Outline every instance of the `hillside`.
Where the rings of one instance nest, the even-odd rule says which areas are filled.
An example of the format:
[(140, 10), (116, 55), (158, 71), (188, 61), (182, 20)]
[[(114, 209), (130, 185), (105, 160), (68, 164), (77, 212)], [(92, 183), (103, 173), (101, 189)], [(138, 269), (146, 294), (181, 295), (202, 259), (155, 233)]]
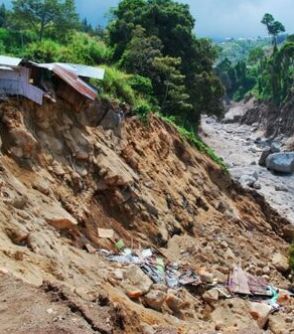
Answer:
[[(203, 293), (211, 289), (210, 283), (217, 280), (222, 287), (234, 265), (242, 265), (243, 269), (252, 274), (265, 277), (272, 285), (287, 289), (290, 284), (285, 275), (286, 269), (274, 262), (273, 255), (278, 253), (281, 259), (287, 255), (289, 245), (283, 238), (283, 226), (289, 225), (259, 195), (242, 189), (224, 172), (207, 157), (182, 140), (174, 128), (152, 115), (146, 126), (133, 116), (127, 117), (121, 126), (117, 128), (115, 105), (98, 103), (91, 109), (76, 114), (68, 104), (58, 99), (57, 104), (48, 103), (39, 106), (27, 101), (13, 99), (1, 104), (1, 225), (1, 247), (0, 264), (2, 275), (2, 302), (6, 301), (1, 314), (1, 331), (7, 333), (116, 333), (214, 333), (216, 329), (222, 333), (259, 333), (259, 326), (252, 318), (249, 302), (236, 296), (232, 299), (207, 299)], [(125, 246), (134, 250), (151, 248), (167, 263), (176, 263), (180, 271), (190, 269), (203, 279), (199, 288), (191, 286), (167, 289), (164, 284), (155, 284), (134, 265), (110, 262), (106, 251), (116, 251), (113, 242), (123, 240)], [(283, 333), (274, 330), (277, 326), (281, 331), (292, 329), (293, 305), (288, 302), (280, 312), (270, 316), (271, 333)], [(114, 235), (110, 240), (99, 237), (97, 228), (113, 229)], [(13, 286), (18, 288), (17, 308), (24, 310), (16, 318)], [(38, 299), (38, 315), (30, 302)]]

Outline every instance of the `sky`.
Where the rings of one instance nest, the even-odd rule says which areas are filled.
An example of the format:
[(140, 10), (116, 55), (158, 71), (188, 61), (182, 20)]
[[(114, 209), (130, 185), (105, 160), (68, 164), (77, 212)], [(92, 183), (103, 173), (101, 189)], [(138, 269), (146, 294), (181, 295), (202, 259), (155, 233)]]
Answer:
[[(266, 32), (265, 27), (260, 24), (263, 15), (267, 12), (273, 14), (275, 18), (283, 23), (289, 33), (294, 33), (294, 0), (179, 0), (179, 1), (190, 5), (192, 14), (196, 19), (196, 34), (203, 37), (250, 37), (265, 36)], [(117, 4), (120, 0), (76, 0), (78, 10), (82, 18), (86, 17), (93, 25), (101, 24), (104, 25), (106, 21), (105, 16), (109, 9)], [(2, 2), (9, 4), (11, 0), (0, 0)]]

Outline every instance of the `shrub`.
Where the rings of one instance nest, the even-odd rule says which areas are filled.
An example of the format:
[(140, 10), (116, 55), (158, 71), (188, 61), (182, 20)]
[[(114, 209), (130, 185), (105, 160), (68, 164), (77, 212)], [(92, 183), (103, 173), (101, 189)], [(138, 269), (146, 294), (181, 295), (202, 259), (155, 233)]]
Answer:
[(131, 86), (135, 91), (144, 96), (149, 98), (150, 97), (153, 95), (153, 90), (152, 83), (150, 79), (140, 75), (132, 75), (129, 81)]
[(55, 62), (59, 61), (61, 53), (62, 53), (62, 47), (57, 43), (51, 40), (45, 40), (38, 42), (34, 42), (28, 45), (28, 46), (25, 50), (23, 56), (31, 60), (38, 62)]
[(118, 100), (122, 102), (128, 103), (130, 106), (134, 106), (136, 100), (134, 91), (129, 83), (130, 75), (127, 74), (119, 70), (114, 67), (105, 66), (105, 75), (104, 80), (100, 81), (96, 83), (101, 89), (103, 94), (109, 95)]
[(200, 152), (204, 153), (208, 156), (216, 163), (220, 166), (223, 171), (228, 172), (227, 166), (222, 158), (217, 155), (209, 146), (202, 141), (200, 137), (196, 134), (194, 129), (189, 129), (180, 124), (180, 120), (173, 116), (169, 116), (167, 117), (159, 114), (159, 117), (176, 128), (181, 138), (187, 141), (192, 145), (197, 148)]
[(133, 112), (138, 115), (141, 120), (146, 123), (148, 119), (149, 114), (152, 112), (152, 108), (150, 104), (145, 100), (143, 99), (139, 99), (136, 103), (136, 104), (133, 109)]
[(96, 37), (90, 36), (86, 33), (74, 32), (70, 38), (69, 42), (64, 49), (63, 52), (60, 56), (60, 61), (85, 64), (90, 65), (95, 65), (104, 63), (108, 63), (112, 56), (112, 51), (103, 41)]

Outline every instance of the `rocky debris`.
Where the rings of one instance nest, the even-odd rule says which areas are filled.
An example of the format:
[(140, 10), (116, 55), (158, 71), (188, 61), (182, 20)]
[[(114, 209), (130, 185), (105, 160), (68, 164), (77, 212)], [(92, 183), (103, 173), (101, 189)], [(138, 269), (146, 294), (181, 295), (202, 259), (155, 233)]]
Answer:
[(203, 299), (208, 303), (215, 302), (219, 300), (220, 294), (219, 290), (216, 288), (212, 288), (214, 289), (211, 289), (205, 292), (202, 296)]
[(246, 186), (253, 187), (254, 185), (257, 180), (254, 176), (248, 175), (242, 175), (240, 178), (240, 183), (244, 186)]
[(294, 152), (286, 152), (284, 153), (276, 153), (269, 155), (266, 159), (266, 167), (271, 170), (276, 172), (285, 173), (292, 173), (294, 170)]
[(78, 224), (77, 220), (59, 205), (55, 204), (57, 203), (50, 203), (44, 204), (44, 210), (42, 213), (42, 215), (45, 221), (50, 225), (60, 230), (71, 229), (75, 228)]
[(248, 326), (251, 324), (252, 333), (258, 332), (260, 328), (257, 322), (253, 321), (253, 319), (250, 313), (250, 302), (237, 298), (233, 298), (233, 299), (221, 301), (217, 306), (210, 316), (212, 321), (217, 324), (219, 330), (229, 329), (240, 330), (248, 329)]
[[(59, 101), (39, 107), (21, 102), (15, 102), (14, 117), (6, 117), (11, 129), (23, 126), (37, 141), (38, 159), (32, 159), (33, 169), (22, 168), (22, 162), (9, 153), (15, 143), (1, 133), (4, 154), (1, 158), (0, 179), (3, 183), (0, 192), (0, 235), (1, 243), (0, 272), (17, 276), (31, 284), (40, 285), (46, 280), (62, 283), (88, 304), (68, 297), (64, 290), (51, 285), (46, 291), (55, 300), (61, 300), (63, 305), (67, 305), (71, 325), (78, 324), (62, 331), (75, 334), (85, 332), (74, 319), (82, 315), (92, 332), (111, 333), (143, 333), (143, 326), (150, 326), (155, 333), (195, 333), (235, 332), (234, 321), (242, 311), (243, 302), (247, 305), (241, 328), (247, 333), (259, 333), (258, 326), (251, 318), (248, 299), (255, 302), (256, 295), (245, 295), (244, 300), (237, 294), (232, 294), (240, 302), (239, 307), (230, 307), (231, 294), (226, 291), (226, 279), (235, 263), (242, 263), (248, 272), (259, 276), (266, 276), (268, 284), (286, 287), (288, 282), (272, 264), (271, 257), (274, 252), (285, 254), (287, 243), (277, 236), (276, 231), (286, 224), (258, 195), (237, 185), (206, 156), (200, 153), (180, 138), (173, 127), (151, 115), (148, 127), (142, 126), (136, 118), (127, 118), (122, 125), (121, 138), (116, 137), (113, 129), (105, 131), (101, 125), (106, 109), (98, 115), (84, 113), (76, 114), (66, 103)], [(44, 314), (53, 318), (59, 326), (64, 315), (51, 302), (42, 312), (29, 308), (37, 322)], [(222, 302), (228, 302), (231, 323), (209, 321), (211, 313), (222, 307)], [(22, 209), (12, 206), (11, 200), (24, 193), (29, 199)], [(114, 230), (114, 237), (105, 239), (98, 233), (97, 228)], [(26, 300), (35, 300), (36, 289)], [(273, 296), (259, 297), (259, 301), (264, 302)], [(19, 301), (13, 293), (8, 302)], [(124, 240), (124, 246), (118, 249), (118, 240)], [(288, 313), (282, 308), (279, 313), (286, 317)], [(52, 326), (53, 333), (58, 333), (58, 327)], [(7, 329), (0, 323), (0, 333)], [(263, 179), (259, 176), (258, 182), (264, 186)], [(108, 261), (108, 254), (117, 259)], [(16, 322), (23, 323), (17, 314)], [(106, 297), (101, 296), (100, 289), (105, 292)]]
[(283, 192), (288, 192), (289, 191), (287, 187), (283, 185), (276, 185), (275, 188), (276, 191)]
[(11, 129), (10, 133), (11, 139), (14, 143), (14, 145), (11, 149), (11, 153), (17, 158), (22, 159), (20, 158), (32, 159), (36, 155), (38, 147), (38, 143), (31, 133), (29, 133), (26, 129), (22, 128), (14, 128), (16, 129)]
[(272, 307), (263, 303), (251, 302), (250, 305), (250, 313), (254, 320), (256, 320), (257, 323), (260, 329), (263, 329), (265, 326), (267, 322), (272, 311)]
[(124, 289), (126, 293), (133, 297), (139, 297), (143, 295), (148, 293), (151, 289), (152, 283), (151, 279), (146, 275), (144, 273), (139, 267), (135, 265), (132, 265), (124, 271), (124, 279), (121, 283), (122, 288)]
[(288, 225), (283, 228), (283, 234), (286, 240), (288, 240), (290, 242), (294, 242), (294, 225)]
[(144, 301), (148, 307), (149, 307), (155, 310), (160, 311), (167, 296), (165, 292), (161, 290), (157, 290), (153, 289), (151, 291), (144, 296)]
[(280, 253), (275, 253), (273, 256), (272, 260), (273, 264), (277, 270), (283, 273), (287, 273), (289, 270), (289, 262), (288, 258), (283, 255)]
[(243, 187), (248, 187), (256, 189), (261, 189), (261, 185), (259, 181), (258, 183), (258, 178), (259, 178), (257, 173), (255, 172), (253, 172), (249, 174), (240, 175), (242, 176), (239, 179), (239, 181)]
[(96, 144), (96, 149), (100, 152), (97, 156), (95, 162), (99, 172), (99, 176), (102, 178), (101, 183), (99, 187), (101, 190), (113, 187), (122, 187), (131, 186), (138, 178), (136, 174), (130, 167), (126, 164), (112, 151), (107, 148), (100, 145)]
[(266, 160), (269, 156), (269, 155), (273, 153), (270, 148), (268, 148), (264, 150), (263, 151), (260, 157), (259, 162), (258, 162), (260, 166), (265, 167), (266, 167)]

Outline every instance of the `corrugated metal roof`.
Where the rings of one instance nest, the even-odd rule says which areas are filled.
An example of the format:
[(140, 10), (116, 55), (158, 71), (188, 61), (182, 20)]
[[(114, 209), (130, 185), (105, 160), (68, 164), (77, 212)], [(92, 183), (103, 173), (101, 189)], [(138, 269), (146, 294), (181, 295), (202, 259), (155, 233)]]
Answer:
[(8, 56), (4, 56), (0, 55), (0, 65), (15, 67), (19, 66), (22, 61), (22, 59)]
[(53, 67), (52, 71), (63, 80), (66, 82), (77, 91), (82, 95), (92, 100), (95, 100), (97, 95), (97, 91), (95, 90), (78, 77), (75, 73), (69, 70), (64, 67), (57, 64), (56, 63)]
[(78, 64), (60, 63), (53, 63), (41, 64), (33, 63), (35, 66), (47, 69), (51, 71), (53, 71), (54, 66), (57, 65), (62, 67), (74, 73), (78, 76), (83, 77), (96, 79), (103, 80), (105, 74), (105, 70), (102, 68)]
[[(71, 68), (73, 68), (78, 76), (96, 79), (101, 80), (105, 79), (104, 78), (105, 73), (105, 69), (102, 68), (89, 66), (76, 64), (68, 64)], [(68, 65), (67, 64), (63, 64), (66, 65)]]

